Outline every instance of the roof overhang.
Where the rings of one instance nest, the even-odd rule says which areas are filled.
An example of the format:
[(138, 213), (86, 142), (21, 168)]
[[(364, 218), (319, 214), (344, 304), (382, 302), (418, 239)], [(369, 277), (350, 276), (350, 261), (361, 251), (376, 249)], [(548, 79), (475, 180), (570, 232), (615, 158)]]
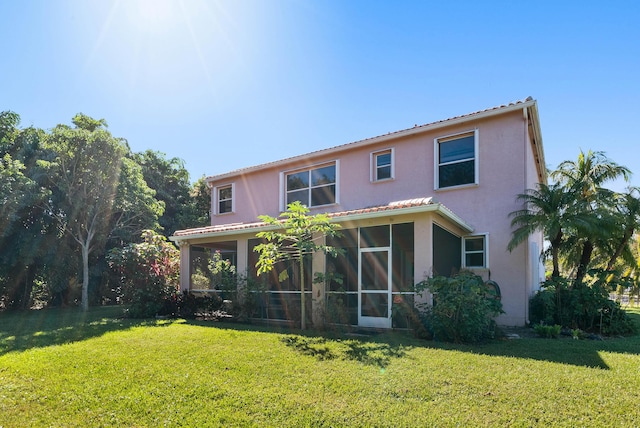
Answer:
[(524, 116), (527, 121), (528, 129), (533, 152), (534, 160), (535, 160), (538, 174), (538, 178), (541, 183), (547, 183), (547, 170), (545, 161), (540, 123), (536, 101), (532, 101), (531, 103), (523, 108), (523, 112)]
[[(412, 200), (393, 202), (387, 205), (373, 207), (333, 213), (327, 213), (332, 223), (345, 223), (358, 222), (391, 216), (407, 215), (427, 213), (434, 213), (446, 219), (464, 231), (470, 233), (474, 231), (473, 227), (452, 211), (440, 203), (435, 202), (430, 198), (421, 198)], [(222, 225), (176, 231), (169, 239), (174, 242), (178, 243), (211, 238), (216, 238), (235, 236), (248, 233), (253, 234), (264, 231), (277, 230), (279, 226), (269, 225), (263, 222), (242, 223)]]
[[(308, 162), (310, 156), (315, 157), (338, 153), (347, 150), (351, 150), (360, 147), (412, 136), (447, 127), (463, 124), (472, 121), (484, 119), (517, 111), (532, 111), (531, 117), (535, 117), (537, 139), (540, 143), (538, 149), (540, 153), (538, 154), (544, 168), (544, 157), (541, 153), (542, 148), (536, 102), (533, 98), (529, 97), (525, 100), (514, 102), (509, 104), (451, 118), (394, 132), (383, 135), (341, 145), (272, 162), (240, 169), (217, 175), (207, 177), (205, 182), (210, 183), (269, 168), (274, 168), (298, 162)], [(546, 178), (546, 171), (543, 176)]]

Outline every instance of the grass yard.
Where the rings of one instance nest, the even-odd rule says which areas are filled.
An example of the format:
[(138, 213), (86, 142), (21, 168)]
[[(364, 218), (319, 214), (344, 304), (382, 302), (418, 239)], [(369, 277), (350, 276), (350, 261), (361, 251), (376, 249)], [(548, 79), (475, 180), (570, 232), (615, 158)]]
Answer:
[[(377, 426), (568, 426), (640, 426), (640, 336), (601, 341), (527, 338), (467, 346), (417, 340), (405, 334), (383, 334), (371, 337), (303, 334), (245, 325), (190, 321), (145, 321), (118, 319), (119, 308), (96, 308), (85, 314), (74, 309), (36, 311), (31, 313), (0, 314), (0, 427), (45, 426), (75, 427), (111, 426), (142, 427), (173, 426)], [(640, 321), (640, 311), (632, 314)]]

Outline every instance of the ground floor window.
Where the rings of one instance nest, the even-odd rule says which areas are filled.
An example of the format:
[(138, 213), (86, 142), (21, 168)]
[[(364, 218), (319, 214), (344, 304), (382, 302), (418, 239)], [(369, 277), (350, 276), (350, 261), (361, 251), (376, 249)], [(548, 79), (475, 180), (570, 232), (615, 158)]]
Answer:
[[(297, 261), (278, 262), (270, 272), (258, 276), (256, 265), (260, 255), (253, 249), (259, 244), (265, 241), (257, 238), (248, 240), (248, 263), (247, 282), (250, 292), (248, 298), (255, 299), (254, 303), (255, 313), (251, 316), (265, 320), (294, 321), (299, 324), (301, 313), (300, 268)], [(304, 262), (304, 274), (306, 317), (308, 323), (311, 323), (312, 305), (312, 260), (309, 256)]]
[(222, 299), (230, 299), (236, 292), (237, 276), (236, 278), (237, 252), (237, 241), (226, 241), (224, 242), (210, 243), (190, 247), (190, 276), (191, 291), (200, 291), (218, 294)]
[(449, 277), (459, 272), (461, 267), (462, 260), (461, 253), (461, 238), (457, 236), (445, 229), (435, 224), (433, 226), (433, 270), (432, 274), (435, 276), (442, 276)]
[(392, 325), (382, 325), (391, 319), (393, 325), (402, 328), (407, 327), (407, 322), (400, 308), (407, 304), (413, 306), (414, 262), (414, 223), (404, 223), (341, 230), (342, 236), (328, 239), (327, 244), (341, 249), (341, 254), (337, 257), (327, 257), (327, 278), (325, 296), (326, 322), (351, 325), (392, 327)]

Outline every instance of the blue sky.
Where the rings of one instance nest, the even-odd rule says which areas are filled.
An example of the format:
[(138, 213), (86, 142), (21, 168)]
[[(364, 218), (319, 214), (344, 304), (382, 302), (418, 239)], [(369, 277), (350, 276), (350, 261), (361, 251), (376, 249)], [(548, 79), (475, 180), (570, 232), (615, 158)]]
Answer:
[(635, 172), (631, 184), (640, 185), (640, 140), (634, 131), (640, 119), (640, 1), (494, 1), (252, 0), (24, 0), (0, 2), (0, 110), (13, 110), (21, 116), (23, 125), (49, 129), (60, 123), (68, 123), (78, 111), (107, 121), (113, 135), (126, 138), (134, 151), (153, 149), (184, 160), (192, 179), (293, 156), (500, 105), (532, 96), (538, 101), (547, 166), (554, 168), (565, 159), (575, 160), (580, 149), (605, 151), (610, 158)]

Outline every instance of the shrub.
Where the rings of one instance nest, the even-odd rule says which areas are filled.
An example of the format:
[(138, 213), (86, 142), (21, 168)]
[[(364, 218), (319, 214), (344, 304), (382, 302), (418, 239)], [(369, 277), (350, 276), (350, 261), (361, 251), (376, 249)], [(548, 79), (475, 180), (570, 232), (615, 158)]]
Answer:
[(561, 326), (556, 324), (557, 325), (552, 325), (536, 324), (533, 328), (537, 335), (544, 338), (557, 338), (561, 331)]
[(433, 305), (420, 305), (424, 325), (432, 334), (435, 339), (440, 340), (458, 342), (474, 342), (494, 337), (495, 331), (495, 322), (493, 318), (503, 312), (501, 302), (489, 293), (481, 277), (471, 272), (464, 271), (453, 277), (436, 276), (423, 281), (416, 286), (416, 293), (421, 294), (427, 289), (433, 296)]
[(557, 324), (567, 328), (578, 329), (610, 335), (622, 335), (634, 333), (634, 325), (618, 302), (612, 301), (609, 297), (607, 278), (600, 272), (591, 272), (590, 282), (572, 286), (566, 278), (553, 278), (545, 282), (542, 287), (530, 300), (530, 320), (532, 324), (542, 323), (548, 325)]
[(162, 236), (148, 229), (142, 233), (143, 242), (129, 245), (112, 250), (108, 255), (108, 262), (110, 266), (118, 275), (122, 288), (123, 302), (129, 304), (127, 315), (134, 318), (145, 318), (152, 317), (161, 312), (166, 306), (168, 301), (175, 299), (179, 286), (179, 251)]
[(221, 297), (216, 294), (212, 294), (196, 295), (193, 293), (185, 290), (183, 293), (179, 294), (175, 297), (173, 306), (171, 311), (167, 311), (166, 315), (171, 315), (189, 319), (195, 319), (198, 315), (209, 316), (214, 316), (216, 312), (220, 311), (223, 305), (223, 301)]

